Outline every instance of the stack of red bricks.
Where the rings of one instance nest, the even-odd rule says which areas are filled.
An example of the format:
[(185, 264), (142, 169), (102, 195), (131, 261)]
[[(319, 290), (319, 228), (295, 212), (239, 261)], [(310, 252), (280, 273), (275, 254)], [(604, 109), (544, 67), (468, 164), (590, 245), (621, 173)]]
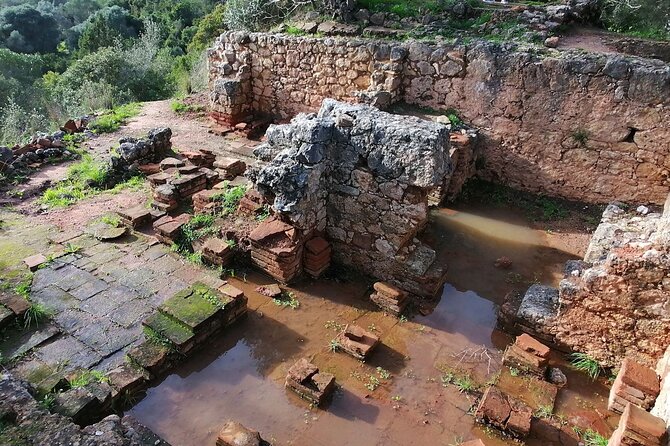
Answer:
[(226, 266), (231, 262), (234, 252), (230, 243), (226, 240), (219, 238), (208, 238), (205, 242), (202, 248), (202, 256), (204, 260), (210, 264), (218, 266)]
[(379, 337), (371, 332), (366, 330), (361, 327), (353, 325), (347, 325), (343, 331), (338, 334), (336, 341), (339, 348), (357, 359), (364, 360), (369, 356), (379, 343)]
[(163, 243), (170, 245), (176, 242), (181, 234), (181, 230), (184, 224), (188, 223), (192, 216), (188, 214), (181, 214), (176, 217), (165, 216), (155, 221), (153, 226), (157, 239)]
[(668, 444), (668, 437), (664, 420), (654, 416), (633, 404), (628, 403), (625, 408), (621, 417), (617, 428), (608, 442), (608, 446), (664, 446)]
[(330, 265), (332, 250), (331, 245), (323, 237), (314, 237), (305, 244), (304, 265), (304, 269), (311, 277), (318, 278)]
[(502, 392), (494, 386), (490, 386), (485, 392), (475, 412), (475, 418), (480, 422), (487, 423), (506, 432), (511, 435), (520, 438), (526, 437), (530, 432), (533, 411), (528, 405)]
[(152, 196), (153, 200), (152, 206), (157, 209), (166, 213), (176, 209), (178, 206), (178, 194), (176, 188), (170, 184), (163, 184), (154, 188)]
[(525, 333), (516, 338), (515, 342), (507, 348), (503, 357), (503, 365), (511, 368), (515, 368), (543, 379), (545, 377), (549, 362), (550, 349), (546, 346)]
[(408, 298), (407, 293), (390, 284), (383, 282), (378, 282), (373, 285), (374, 289), (375, 290), (370, 297), (372, 301), (383, 310), (396, 316), (401, 315), (408, 303)]
[(143, 206), (138, 206), (126, 210), (122, 210), (117, 212), (120, 217), (123, 224), (128, 227), (134, 229), (147, 225), (152, 222), (152, 215), (150, 211)]
[(211, 189), (203, 190), (193, 195), (192, 198), (194, 211), (196, 214), (200, 214), (204, 213), (211, 214), (216, 212), (216, 203), (214, 199), (217, 195), (221, 194), (221, 190)]
[(198, 171), (186, 174), (170, 181), (170, 183), (175, 187), (180, 198), (186, 198), (206, 188), (207, 180), (205, 174)]
[(263, 204), (261, 195), (254, 189), (249, 189), (240, 201), (238, 210), (242, 213), (248, 215), (254, 216), (263, 208)]
[(608, 409), (617, 413), (622, 413), (628, 403), (638, 406), (645, 410), (649, 410), (653, 406), (660, 391), (660, 382), (659, 378), (654, 370), (636, 362), (629, 358), (625, 358), (611, 389), (608, 404)]
[(238, 159), (232, 158), (218, 158), (213, 164), (214, 168), (221, 178), (228, 180), (231, 180), (242, 174), (246, 171), (246, 164), (242, 161)]
[(318, 367), (308, 361), (304, 357), (294, 364), (289, 370), (285, 383), (285, 387), (297, 393), (300, 397), (305, 399), (318, 406), (324, 402), (335, 390), (335, 376), (329, 373), (320, 373)]
[(260, 224), (249, 236), (251, 244), (251, 254), (252, 262), (264, 271), (282, 283), (287, 283), (299, 275), (302, 271), (302, 261), (303, 247), (299, 239), (297, 230), (288, 224), (275, 219), (269, 219)]
[(189, 151), (181, 152), (179, 153), (191, 163), (199, 167), (204, 167), (211, 168), (215, 161), (216, 157), (211, 150), (201, 149), (197, 151)]

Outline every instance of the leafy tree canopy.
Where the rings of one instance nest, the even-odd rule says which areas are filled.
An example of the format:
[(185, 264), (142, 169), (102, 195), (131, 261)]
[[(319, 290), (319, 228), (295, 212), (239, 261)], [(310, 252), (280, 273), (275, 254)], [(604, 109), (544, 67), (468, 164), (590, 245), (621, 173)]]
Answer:
[(44, 53), (56, 51), (61, 35), (58, 24), (53, 15), (42, 12), (30, 5), (20, 5), (0, 9), (0, 45), (18, 53)]

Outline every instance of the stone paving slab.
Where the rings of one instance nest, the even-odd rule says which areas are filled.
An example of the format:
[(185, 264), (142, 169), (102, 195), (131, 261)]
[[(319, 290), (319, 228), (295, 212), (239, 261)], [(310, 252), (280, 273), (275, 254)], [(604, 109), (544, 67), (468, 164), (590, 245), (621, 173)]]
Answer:
[(35, 350), (36, 357), (48, 364), (61, 365), (65, 371), (70, 371), (79, 368), (89, 368), (102, 361), (102, 356), (95, 352), (85, 344), (72, 336), (66, 335), (46, 345), (42, 346)]
[(110, 355), (125, 347), (141, 336), (142, 332), (140, 325), (133, 328), (125, 328), (118, 325), (109, 319), (103, 318), (99, 318), (96, 324), (86, 326), (75, 332), (73, 336), (86, 345), (100, 354), (102, 358)]
[(3, 353), (3, 357), (14, 360), (23, 356), (34, 348), (52, 338), (60, 333), (60, 329), (53, 325), (45, 325), (34, 330), (25, 331), (16, 334), (10, 333), (9, 337), (0, 344), (0, 349)]
[(79, 301), (70, 294), (55, 286), (51, 285), (39, 291), (31, 293), (31, 301), (41, 304), (55, 312), (60, 312), (69, 309), (77, 308), (79, 305)]

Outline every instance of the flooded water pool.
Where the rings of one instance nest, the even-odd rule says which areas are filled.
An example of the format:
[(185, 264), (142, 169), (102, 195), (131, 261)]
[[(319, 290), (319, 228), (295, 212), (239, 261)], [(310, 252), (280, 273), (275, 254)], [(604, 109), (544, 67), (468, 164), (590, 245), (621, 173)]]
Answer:
[[(260, 431), (265, 439), (276, 445), (450, 445), (476, 438), (483, 438), (489, 446), (514, 444), (475, 424), (469, 412), (477, 398), (445, 380), (445, 376), (467, 377), (475, 387), (483, 387), (500, 371), (502, 351), (511, 338), (495, 329), (497, 303), (507, 291), (524, 284), (508, 279), (513, 272), (526, 279), (534, 274), (553, 283), (557, 265), (577, 255), (550, 247), (545, 233), (525, 226), (518, 219), (498, 220), (494, 217), (443, 209), (435, 212), (425, 237), (440, 249), (440, 261), (449, 262), (450, 274), (440, 300), (409, 320), (399, 320), (375, 310), (368, 300), (370, 282), (360, 278), (306, 281), (291, 288), (301, 305), (297, 310), (281, 307), (254, 291), (258, 285), (271, 283), (267, 277), (253, 272), (243, 280), (231, 279), (249, 298), (249, 315), (148, 390), (146, 396), (129, 413), (174, 445), (214, 445), (218, 429), (229, 419)], [(308, 357), (323, 371), (333, 373), (340, 387), (330, 404), (322, 409), (314, 408), (283, 388), (287, 369), (300, 357)], [(329, 343), (339, 329), (350, 322), (379, 334), (382, 344), (366, 363), (329, 350)], [(512, 269), (501, 271), (492, 265), (502, 255), (512, 259)], [(562, 403), (567, 408), (574, 398)]]

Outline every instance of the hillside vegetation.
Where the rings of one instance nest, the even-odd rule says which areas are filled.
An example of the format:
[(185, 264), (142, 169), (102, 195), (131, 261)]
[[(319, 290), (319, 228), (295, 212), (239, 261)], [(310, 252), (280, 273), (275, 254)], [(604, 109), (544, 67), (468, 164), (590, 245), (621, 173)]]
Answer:
[[(14, 145), (40, 130), (50, 130), (65, 119), (129, 103), (161, 99), (202, 90), (206, 87), (206, 49), (218, 34), (227, 29), (264, 30), (289, 19), (293, 14), (314, 8), (321, 17), (336, 17), (339, 0), (21, 0), (0, 0), (0, 145)], [(667, 39), (670, 32), (670, 0), (600, 0), (602, 9), (600, 24), (609, 29), (646, 37)], [(359, 0), (358, 7), (368, 9), (372, 12), (385, 11), (404, 17), (444, 11), (460, 0)], [(478, 26), (480, 21), (473, 19), (458, 25)], [(478, 0), (466, 0), (475, 9), (483, 4)]]

